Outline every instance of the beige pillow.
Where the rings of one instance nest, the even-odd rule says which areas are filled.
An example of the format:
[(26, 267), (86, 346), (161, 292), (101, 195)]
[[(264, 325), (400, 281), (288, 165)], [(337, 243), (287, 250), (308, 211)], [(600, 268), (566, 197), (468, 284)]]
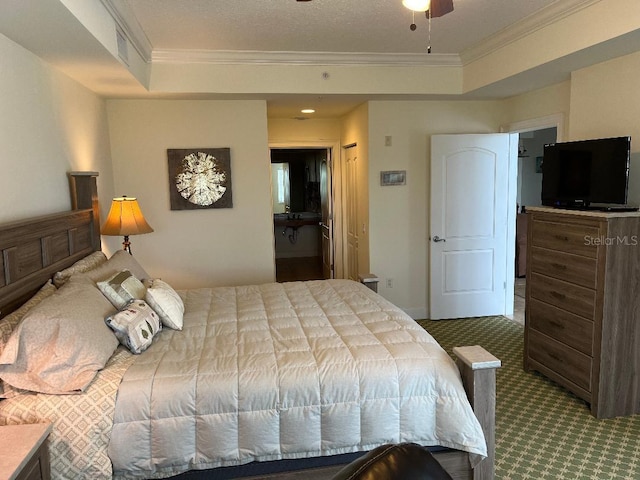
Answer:
[(10, 337), (13, 331), (24, 316), (33, 308), (41, 302), (41, 301), (55, 293), (57, 289), (53, 284), (51, 280), (50, 280), (41, 287), (39, 291), (19, 308), (10, 314), (0, 320), (0, 354), (2, 353), (4, 346)]
[(155, 279), (150, 281), (145, 282), (147, 289), (145, 296), (145, 300), (155, 311), (159, 316), (165, 326), (177, 330), (182, 330), (183, 324), (184, 305), (182, 300), (175, 290), (165, 282), (159, 279)]
[(68, 268), (54, 274), (53, 281), (54, 285), (60, 288), (74, 274), (87, 272), (99, 266), (107, 261), (106, 255), (101, 251), (97, 251), (79, 260), (69, 267)]
[(103, 281), (96, 283), (99, 289), (116, 308), (121, 309), (133, 300), (144, 298), (146, 290), (145, 286), (126, 269), (113, 275), (109, 278)]
[(114, 332), (120, 343), (126, 347), (134, 354), (139, 354), (148, 348), (151, 344), (155, 335), (157, 335), (162, 329), (162, 324), (156, 312), (143, 300), (135, 300), (125, 308), (119, 312), (106, 318), (105, 322)]
[(127, 252), (123, 250), (120, 250), (114, 253), (105, 263), (85, 274), (95, 282), (103, 281), (109, 278), (113, 275), (124, 270), (130, 271), (137, 279), (142, 280), (149, 278), (148, 274), (141, 265), (137, 262), (135, 258)]
[(98, 370), (102, 369), (118, 345), (118, 341), (104, 322), (104, 318), (114, 312), (113, 306), (90, 281), (74, 274), (62, 288), (35, 307), (24, 317), (9, 339), (0, 357), (0, 378), (14, 387), (38, 392), (55, 394), (76, 393), (85, 389), (94, 377)]
[[(4, 346), (10, 338), (12, 333), (23, 317), (33, 308), (46, 298), (55, 293), (57, 289), (50, 279), (38, 292), (19, 308), (10, 314), (0, 320), (0, 355), (4, 349)], [(7, 398), (11, 398), (21, 392), (0, 380), (0, 399)]]

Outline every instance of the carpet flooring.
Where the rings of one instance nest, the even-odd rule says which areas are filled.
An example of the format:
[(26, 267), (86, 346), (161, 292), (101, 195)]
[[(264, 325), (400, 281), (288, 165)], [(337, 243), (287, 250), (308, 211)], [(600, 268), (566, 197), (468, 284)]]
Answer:
[(537, 373), (528, 373), (523, 370), (523, 326), (502, 317), (485, 317), (471, 319), (436, 321), (419, 321), (451, 355), (454, 346), (481, 345), (501, 360), (503, 365), (497, 372), (496, 480), (549, 479), (603, 480), (610, 479), (640, 480), (640, 415), (603, 420), (599, 420), (591, 415), (587, 405), (569, 392)]

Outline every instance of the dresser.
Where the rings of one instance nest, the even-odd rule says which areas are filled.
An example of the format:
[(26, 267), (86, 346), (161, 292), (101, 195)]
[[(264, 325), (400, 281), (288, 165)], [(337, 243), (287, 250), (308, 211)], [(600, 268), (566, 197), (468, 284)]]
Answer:
[(524, 369), (538, 371), (589, 403), (592, 414), (599, 418), (606, 418), (640, 413), (640, 212), (612, 213), (563, 210), (531, 206), (528, 210), (528, 238), (524, 349)]

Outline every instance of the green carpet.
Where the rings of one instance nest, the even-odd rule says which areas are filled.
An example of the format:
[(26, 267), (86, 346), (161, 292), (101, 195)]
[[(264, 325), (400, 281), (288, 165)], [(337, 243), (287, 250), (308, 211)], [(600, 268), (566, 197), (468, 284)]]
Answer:
[(596, 480), (615, 479), (640, 480), (640, 415), (603, 420), (599, 420), (592, 416), (584, 402), (539, 374), (523, 371), (523, 326), (502, 317), (485, 317), (471, 319), (436, 321), (418, 320), (451, 355), (454, 346), (481, 345), (501, 360), (503, 366), (497, 373), (496, 468), (496, 479), (503, 480), (532, 479), (591, 479)]

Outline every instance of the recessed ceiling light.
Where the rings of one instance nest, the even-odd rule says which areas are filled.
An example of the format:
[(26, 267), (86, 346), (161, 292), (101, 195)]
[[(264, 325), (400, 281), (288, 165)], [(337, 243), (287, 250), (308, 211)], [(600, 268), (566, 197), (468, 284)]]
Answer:
[(313, 113), (315, 113), (315, 110), (313, 109), (308, 108), (306, 109), (302, 109), (301, 112), (302, 113), (308, 114)]

